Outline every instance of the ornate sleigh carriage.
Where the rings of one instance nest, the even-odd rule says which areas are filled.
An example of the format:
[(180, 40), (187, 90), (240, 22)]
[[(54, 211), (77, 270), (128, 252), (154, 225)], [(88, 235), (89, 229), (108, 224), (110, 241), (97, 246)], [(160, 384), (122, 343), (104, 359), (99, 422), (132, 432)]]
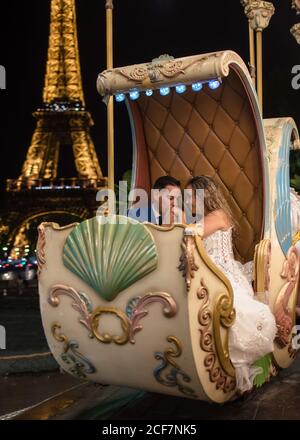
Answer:
[[(236, 395), (235, 372), (228, 351), (228, 332), (234, 321), (233, 294), (229, 280), (213, 263), (206, 253), (200, 237), (187, 235), (184, 224), (167, 228), (146, 224), (104, 224), (96, 217), (82, 223), (60, 228), (57, 224), (42, 224), (39, 228), (38, 257), (40, 302), (44, 328), (50, 348), (61, 367), (72, 374), (97, 382), (129, 386), (166, 394), (223, 403)], [(185, 183), (190, 177), (203, 174), (212, 176), (220, 185), (240, 226), (240, 232), (234, 243), (236, 258), (243, 263), (254, 261), (253, 284), (258, 301), (268, 302), (276, 318), (278, 329), (274, 351), (265, 362), (265, 374), (261, 382), (268, 380), (279, 368), (286, 368), (293, 362), (296, 352), (293, 342), (299, 271), (299, 258), (292, 232), (289, 178), (289, 151), (300, 146), (295, 122), (289, 118), (262, 120), (252, 82), (245, 64), (235, 52), (226, 51), (178, 59), (161, 57), (150, 63), (108, 70), (99, 75), (98, 90), (103, 97), (114, 95), (118, 101), (125, 100), (131, 121), (134, 156), (132, 187), (149, 190), (154, 180), (161, 175), (170, 174)]]

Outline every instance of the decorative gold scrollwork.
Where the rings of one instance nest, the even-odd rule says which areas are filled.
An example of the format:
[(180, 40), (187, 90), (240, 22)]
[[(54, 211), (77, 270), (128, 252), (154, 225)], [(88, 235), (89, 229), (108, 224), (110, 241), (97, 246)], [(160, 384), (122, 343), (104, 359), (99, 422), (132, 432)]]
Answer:
[[(103, 307), (98, 307), (93, 313), (91, 317), (92, 326), (93, 334), (100, 342), (104, 343), (109, 344), (113, 342), (118, 345), (125, 345), (129, 341), (130, 335), (130, 322), (128, 318), (125, 313), (120, 310), (115, 308)], [(121, 336), (114, 336), (107, 334), (109, 333), (101, 334), (99, 331), (99, 323), (101, 316), (106, 314), (110, 314), (114, 315), (119, 318), (121, 322), (121, 326), (123, 333)]]
[(213, 330), (216, 353), (222, 368), (227, 376), (235, 377), (235, 370), (229, 358), (228, 347), (228, 341), (226, 337), (224, 348), (221, 332), (221, 327), (228, 329), (232, 326), (235, 320), (235, 310), (233, 304), (233, 292), (232, 287), (229, 281), (222, 271), (216, 266), (208, 256), (201, 239), (198, 235), (196, 239), (197, 248), (200, 256), (205, 264), (225, 286), (227, 293), (221, 293), (215, 303), (213, 314)]
[(67, 342), (68, 340), (68, 338), (60, 332), (61, 328), (61, 325), (57, 323), (54, 323), (51, 328), (51, 332), (54, 338), (57, 342)]
[(190, 291), (192, 279), (194, 278), (196, 271), (200, 268), (196, 264), (194, 255), (196, 244), (194, 235), (184, 235), (184, 237), (181, 245), (182, 249), (182, 254), (180, 258), (180, 265), (178, 269), (183, 272), (183, 276), (185, 277), (186, 283), (186, 287), (188, 292)]
[(63, 343), (63, 351), (60, 357), (63, 362), (68, 366), (68, 371), (75, 376), (82, 379), (86, 379), (88, 374), (92, 374), (96, 372), (96, 369), (90, 361), (84, 356), (79, 352), (79, 345), (77, 341), (71, 340), (61, 332), (61, 325), (58, 323), (54, 323), (51, 328), (52, 335), (57, 342)]
[[(220, 340), (221, 348), (217, 355), (216, 346), (213, 334), (213, 323), (216, 310), (212, 311), (210, 308), (209, 293), (202, 279), (197, 293), (198, 299), (202, 301), (202, 304), (198, 314), (198, 321), (200, 325), (200, 347), (204, 352), (208, 353), (204, 360), (204, 365), (209, 374), (210, 380), (211, 382), (216, 384), (216, 388), (226, 393), (233, 392), (236, 386), (235, 373), (230, 361), (228, 351), (223, 351), (222, 343)], [(219, 309), (219, 318), (222, 314), (224, 320), (222, 324), (229, 328), (232, 324), (232, 307), (230, 308), (230, 302), (228, 302), (228, 298), (223, 295), (219, 300), (219, 304), (217, 306)], [(218, 359), (221, 352), (224, 352), (222, 364), (218, 366)], [(225, 320), (225, 315), (221, 311), (225, 309), (226, 310), (227, 317)], [(226, 370), (224, 371), (223, 365), (226, 365)], [(220, 321), (218, 321), (219, 325), (220, 328)]]
[[(99, 308), (94, 311), (92, 303), (87, 295), (82, 292), (77, 292), (74, 288), (58, 284), (53, 286), (49, 293), (48, 302), (52, 307), (58, 307), (60, 304), (60, 299), (63, 295), (73, 300), (72, 305), (73, 309), (80, 313), (79, 321), (89, 332), (89, 337), (92, 338), (96, 337), (100, 342), (107, 343), (114, 342), (119, 345), (123, 345), (129, 341), (131, 344), (135, 344), (135, 334), (141, 331), (143, 328), (141, 321), (149, 313), (147, 307), (152, 304), (159, 303), (163, 306), (163, 315), (167, 318), (171, 318), (175, 316), (177, 312), (177, 306), (176, 302), (171, 295), (163, 292), (149, 293), (145, 296), (132, 298), (128, 303), (126, 309), (126, 314), (121, 310), (114, 308)], [(98, 332), (100, 316), (105, 313), (114, 314), (121, 320), (121, 325), (123, 332), (123, 336), (111, 336), (107, 334), (102, 335)]]
[(192, 388), (183, 384), (182, 382), (188, 383), (192, 382), (190, 376), (185, 373), (177, 364), (174, 359), (179, 358), (182, 354), (182, 344), (179, 339), (174, 336), (169, 336), (167, 339), (168, 343), (174, 343), (175, 349), (171, 346), (162, 353), (160, 352), (155, 353), (155, 359), (161, 361), (161, 363), (154, 371), (154, 376), (157, 381), (163, 385), (169, 387), (177, 387), (180, 392), (187, 396), (191, 398), (197, 398), (197, 396)]

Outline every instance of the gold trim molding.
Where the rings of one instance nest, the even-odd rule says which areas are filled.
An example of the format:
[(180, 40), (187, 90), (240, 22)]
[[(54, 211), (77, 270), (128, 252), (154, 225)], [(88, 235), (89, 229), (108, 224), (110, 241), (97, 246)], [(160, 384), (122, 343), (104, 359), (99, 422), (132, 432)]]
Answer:
[(182, 254), (180, 258), (180, 264), (178, 269), (183, 272), (183, 277), (185, 278), (186, 284), (187, 292), (189, 292), (191, 288), (191, 284), (196, 272), (200, 268), (196, 264), (194, 255), (196, 246), (195, 237), (191, 235), (184, 234), (183, 240), (181, 246), (182, 250)]
[(207, 255), (201, 238), (197, 235), (196, 239), (196, 243), (199, 254), (205, 264), (224, 285), (225, 292), (220, 293), (215, 302), (213, 310), (213, 331), (215, 342), (216, 352), (221, 366), (226, 374), (232, 377), (235, 377), (235, 370), (232, 364), (229, 356), (228, 337), (226, 337), (225, 342), (223, 342), (222, 333), (222, 329), (228, 330), (234, 323), (236, 314), (235, 313), (233, 298), (233, 292), (231, 284), (225, 275), (218, 268)]
[(202, 303), (198, 315), (198, 321), (200, 325), (200, 346), (203, 351), (207, 353), (207, 354), (204, 360), (204, 365), (209, 374), (210, 380), (211, 382), (216, 384), (217, 390), (223, 390), (224, 393), (228, 393), (234, 391), (236, 384), (234, 373), (230, 375), (226, 374), (219, 365), (215, 347), (213, 331), (213, 315), (215, 311), (211, 309), (208, 290), (202, 278), (197, 294), (198, 298)]

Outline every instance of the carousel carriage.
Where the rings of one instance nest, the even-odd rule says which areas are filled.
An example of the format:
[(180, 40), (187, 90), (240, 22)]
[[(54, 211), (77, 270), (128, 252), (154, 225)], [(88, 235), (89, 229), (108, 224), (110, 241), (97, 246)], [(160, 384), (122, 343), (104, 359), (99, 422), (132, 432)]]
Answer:
[[(207, 255), (200, 236), (189, 235), (184, 224), (167, 228), (141, 223), (103, 222), (97, 217), (66, 227), (45, 223), (40, 226), (38, 247), (40, 303), (44, 328), (51, 351), (61, 367), (72, 374), (96, 382), (127, 386), (171, 395), (222, 403), (236, 396), (235, 371), (228, 352), (228, 332), (234, 321), (233, 294), (230, 282)], [(170, 174), (184, 183), (192, 176), (209, 175), (220, 185), (240, 226), (240, 232), (234, 243), (236, 258), (243, 263), (253, 261), (253, 285), (257, 301), (268, 302), (275, 316), (278, 330), (274, 352), (258, 362), (264, 367), (256, 386), (268, 380), (278, 369), (289, 367), (297, 353), (293, 343), (299, 271), (299, 259), (296, 244), (297, 238), (292, 235), (289, 164), (289, 150), (299, 147), (298, 131), (292, 118), (262, 120), (252, 80), (242, 59), (232, 50), (177, 59), (164, 56), (145, 64), (107, 70), (98, 76), (98, 91), (105, 98), (114, 94), (117, 101), (126, 101), (132, 128), (133, 160), (132, 187), (149, 191), (154, 181), (161, 175)]]

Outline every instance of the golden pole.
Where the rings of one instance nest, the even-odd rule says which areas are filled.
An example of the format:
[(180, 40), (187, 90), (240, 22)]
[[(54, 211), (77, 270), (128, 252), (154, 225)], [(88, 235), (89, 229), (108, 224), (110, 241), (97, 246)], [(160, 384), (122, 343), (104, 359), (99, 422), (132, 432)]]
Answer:
[(249, 42), (250, 62), (250, 71), (254, 86), (256, 86), (256, 70), (255, 51), (255, 44), (254, 31), (251, 26), (249, 21)]
[(255, 61), (255, 46), (254, 31), (256, 34), (256, 67), (257, 71), (256, 78), (258, 101), (262, 116), (263, 114), (263, 74), (262, 41), (262, 32), (269, 26), (270, 20), (275, 11), (274, 5), (270, 2), (265, 1), (241, 0), (241, 2), (244, 7), (244, 11), (249, 21), (250, 50), (250, 58), (252, 59), (251, 64), (254, 58)]
[[(108, 153), (108, 188), (114, 190), (115, 177), (114, 176), (114, 100), (112, 95), (108, 100), (107, 113), (107, 131)], [(106, 0), (106, 16), (107, 38), (107, 69), (113, 69), (113, 0)]]
[(250, 73), (253, 83), (254, 87), (256, 87), (256, 68), (255, 47), (255, 42), (254, 29), (252, 28), (250, 20), (248, 16), (248, 12), (249, 6), (253, 1), (254, 0), (240, 0), (242, 5), (244, 8), (245, 15), (246, 15), (248, 19), (249, 35), (249, 54), (250, 58), (249, 63)]
[(259, 104), (262, 116), (263, 114), (263, 70), (262, 49), (262, 31), (257, 31), (256, 33), (257, 45), (257, 91)]

